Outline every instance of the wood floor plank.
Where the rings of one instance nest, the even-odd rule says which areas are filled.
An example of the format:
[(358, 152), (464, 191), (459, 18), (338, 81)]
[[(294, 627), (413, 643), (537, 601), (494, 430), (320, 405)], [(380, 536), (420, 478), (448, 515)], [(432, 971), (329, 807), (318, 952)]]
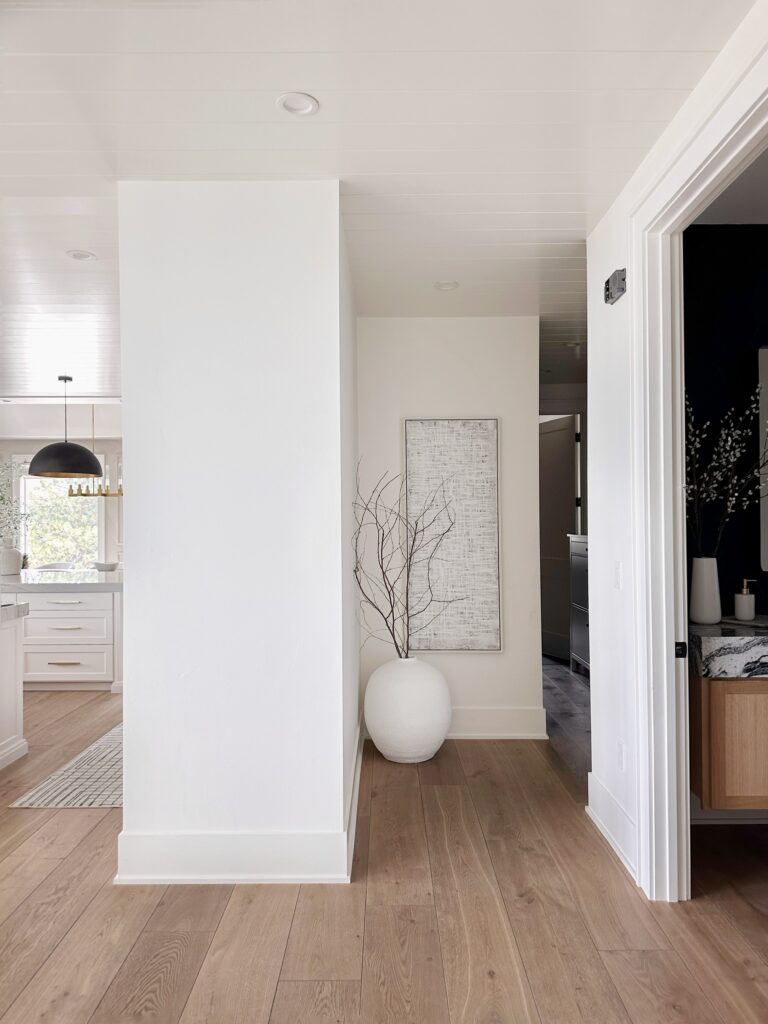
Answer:
[(101, 1000), (88, 1024), (177, 1024), (211, 943), (213, 934), (202, 931), (185, 932), (177, 930), (166, 932), (145, 930), (140, 936)]
[(357, 812), (358, 816), (370, 817), (371, 792), (373, 785), (373, 771), (375, 751), (372, 741), (369, 739), (364, 741), (361, 765)]
[(453, 890), (462, 892), (466, 895), (475, 894), (478, 899), (497, 899), (499, 890), (482, 831), (468, 787), (455, 787), (429, 786), (423, 788), (423, 801), (435, 898), (446, 896)]
[(473, 807), (468, 788), (457, 786), (427, 786), (422, 789), (444, 972), (452, 1023), (471, 1024), (477, 1021), (538, 1022), (540, 1018), (485, 844), (483, 833)]
[(417, 764), (420, 785), (434, 784), (439, 785), (451, 784), (466, 785), (466, 780), (456, 744), (454, 740), (446, 740), (436, 754), (430, 760)]
[(512, 927), (542, 1020), (568, 1024), (628, 1024), (627, 1012), (594, 944), (563, 876), (542, 839), (527, 838), (519, 843), (506, 839), (491, 839), (487, 843), (494, 871), (499, 883)]
[(418, 764), (403, 764), (387, 760), (379, 751), (374, 748), (373, 763), (373, 786), (374, 790), (392, 786), (409, 786), (418, 787), (419, 781)]
[(57, 813), (11, 854), (0, 862), (0, 922), (4, 921), (61, 863), (108, 813), (106, 809), (69, 809)]
[(83, 708), (80, 714), (69, 714), (38, 730), (30, 740), (30, 747), (35, 748), (51, 746), (61, 749), (76, 746), (81, 751), (120, 722), (122, 717), (122, 696), (105, 693), (98, 693), (96, 699), (86, 704), (88, 715)]
[(6, 808), (0, 814), (0, 861), (16, 849), (48, 821), (57, 812), (53, 809)]
[(366, 818), (357, 820), (364, 825), (356, 829), (352, 877), (349, 885), (302, 885), (300, 891), (292, 923), (280, 977), (284, 980), (341, 980), (359, 981), (361, 977), (366, 906), (366, 885), (369, 835)]
[(486, 839), (509, 839), (519, 843), (538, 840), (541, 835), (535, 816), (522, 793), (518, 779), (503, 756), (499, 747), (474, 741), (461, 741), (457, 746), (463, 764), (472, 801)]
[[(705, 899), (724, 914), (754, 948), (768, 961), (768, 915), (761, 904), (762, 900), (756, 904), (745, 896), (738, 886), (738, 882), (729, 876), (734, 863), (729, 857), (719, 864), (715, 862), (702, 862), (700, 857), (693, 868), (694, 897)], [(721, 870), (726, 864), (728, 868), (728, 875)], [(768, 870), (766, 870), (766, 880), (768, 880)]]
[(281, 981), (278, 986), (269, 1024), (363, 1024), (360, 1015), (360, 982), (344, 981), (319, 981), (313, 982)]
[(435, 912), (432, 907), (377, 906), (369, 908), (366, 917), (366, 933), (361, 998), (361, 1016), (363, 1021), (397, 1024), (450, 1024)]
[(695, 980), (726, 1023), (755, 1024), (768, 1020), (768, 965), (724, 915), (701, 900), (672, 904), (658, 902), (651, 904), (654, 915)]
[(534, 745), (556, 774), (559, 780), (576, 804), (581, 807), (587, 806), (588, 798), (588, 785), (587, 781), (591, 760), (591, 754), (589, 759), (583, 758), (577, 773), (566, 762), (561, 756), (556, 746), (549, 740), (533, 740)]
[(221, 885), (174, 885), (168, 887), (146, 926), (145, 931), (190, 933), (199, 931), (212, 933), (216, 930), (233, 891), (233, 886)]
[(0, 1016), (9, 1007), (105, 884), (114, 876), (116, 864), (116, 844), (121, 818), (119, 811), (110, 811), (89, 834), (70, 856), (66, 858), (0, 926)]
[(32, 984), (24, 989), (3, 1018), (3, 1024), (47, 1024), (54, 1019), (59, 1024), (71, 1024), (88, 1021), (160, 899), (163, 889), (158, 886), (115, 886), (108, 881), (38, 971)]
[(66, 716), (98, 698), (99, 693), (92, 691), (71, 691), (60, 693), (42, 693), (38, 695), (44, 699), (30, 705), (25, 696), (24, 707), (24, 735), (28, 740), (32, 738), (42, 729), (62, 719)]
[(722, 1020), (693, 978), (678, 955), (673, 951), (652, 951), (605, 951), (602, 956), (628, 1010), (633, 1024), (724, 1024)]
[(577, 808), (547, 764), (531, 744), (518, 741), (497, 741), (517, 775), (521, 791), (531, 811), (535, 812), (538, 826), (571, 890), (598, 949), (663, 949), (669, 947), (669, 942), (652, 914), (648, 904), (606, 843), (584, 813)]
[(394, 787), (375, 788), (372, 795), (367, 896), (367, 905), (433, 905), (432, 883), (420, 791), (419, 787), (398, 786)]
[(298, 885), (255, 886), (245, 885), (235, 887), (182, 1015), (181, 1024), (268, 1024), (291, 923), (298, 895)]

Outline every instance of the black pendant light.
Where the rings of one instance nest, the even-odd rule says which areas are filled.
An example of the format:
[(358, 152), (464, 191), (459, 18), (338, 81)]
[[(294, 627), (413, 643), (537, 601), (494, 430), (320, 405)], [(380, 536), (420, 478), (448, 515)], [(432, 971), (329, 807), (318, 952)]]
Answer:
[(64, 375), (57, 378), (64, 384), (64, 441), (49, 444), (36, 453), (29, 466), (29, 475), (43, 477), (67, 478), (102, 477), (102, 468), (95, 454), (82, 445), (68, 441), (67, 433), (68, 428), (67, 417), (67, 383), (72, 381), (72, 377)]

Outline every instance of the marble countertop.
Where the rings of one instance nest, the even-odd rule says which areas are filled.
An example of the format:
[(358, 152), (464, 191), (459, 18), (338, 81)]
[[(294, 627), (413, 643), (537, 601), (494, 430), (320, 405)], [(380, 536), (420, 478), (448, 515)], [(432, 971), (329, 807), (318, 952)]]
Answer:
[(29, 603), (18, 603), (9, 605), (0, 605), (0, 625), (23, 617), (29, 614)]
[(27, 570), (16, 576), (0, 576), (0, 592), (16, 593), (33, 592), (65, 592), (78, 590), (94, 592), (120, 592), (123, 588), (123, 572), (99, 572), (95, 570), (74, 571), (70, 572)]
[(728, 617), (713, 625), (689, 624), (689, 653), (691, 668), (695, 674), (712, 678), (739, 678), (768, 677), (768, 616), (759, 616), (749, 623)]

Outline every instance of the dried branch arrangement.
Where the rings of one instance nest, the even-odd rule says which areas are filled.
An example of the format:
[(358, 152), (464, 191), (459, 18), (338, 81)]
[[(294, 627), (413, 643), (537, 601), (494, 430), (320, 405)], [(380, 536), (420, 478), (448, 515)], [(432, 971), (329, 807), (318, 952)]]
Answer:
[(404, 478), (384, 473), (369, 491), (363, 494), (358, 473), (354, 512), (356, 525), (353, 537), (355, 578), (361, 595), (361, 607), (370, 609), (381, 624), (380, 629), (368, 628), (369, 635), (391, 641), (399, 658), (408, 658), (413, 638), (432, 623), (449, 605), (463, 598), (438, 596), (434, 589), (433, 571), (442, 546), (454, 527), (455, 521), (443, 482), (429, 496), (421, 509), (406, 509)]
[(761, 435), (759, 423), (761, 386), (759, 384), (741, 415), (730, 409), (712, 433), (710, 420), (697, 426), (691, 402), (686, 394), (686, 495), (689, 530), (696, 549), (694, 554), (714, 557), (717, 553), (726, 526), (736, 513), (760, 501), (767, 494), (762, 475), (768, 470), (768, 433)]

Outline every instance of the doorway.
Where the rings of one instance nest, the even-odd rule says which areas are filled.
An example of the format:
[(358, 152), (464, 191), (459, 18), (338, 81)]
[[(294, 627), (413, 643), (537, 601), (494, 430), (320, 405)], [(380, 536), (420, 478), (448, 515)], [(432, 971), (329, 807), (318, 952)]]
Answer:
[(688, 141), (628, 215), (633, 290), (628, 309), (631, 316), (631, 470), (634, 627), (633, 671), (637, 680), (637, 880), (650, 898), (664, 900), (689, 899), (691, 894), (689, 723), (688, 664), (685, 645), (688, 632), (685, 518), (685, 487), (682, 232), (759, 155), (768, 140), (768, 96), (763, 68), (752, 75), (742, 94), (731, 93), (694, 139)]

